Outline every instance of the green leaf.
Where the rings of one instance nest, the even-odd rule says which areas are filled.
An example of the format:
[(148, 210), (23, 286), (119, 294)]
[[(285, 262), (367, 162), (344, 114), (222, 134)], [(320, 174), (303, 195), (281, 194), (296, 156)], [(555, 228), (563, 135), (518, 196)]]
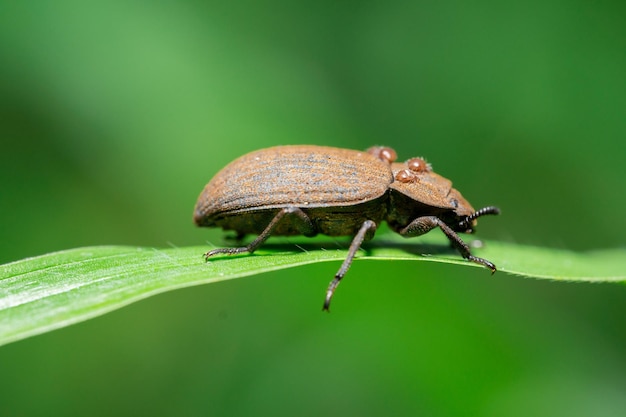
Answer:
[[(57, 252), (18, 261), (0, 266), (0, 345), (12, 342), (92, 318), (153, 295), (175, 289), (253, 275), (269, 271), (324, 261), (340, 261), (345, 258), (348, 241), (330, 241), (324, 240), (281, 239), (283, 243), (269, 243), (252, 255), (218, 256), (205, 263), (202, 256), (206, 246), (164, 249), (118, 246), (87, 247)], [(626, 282), (626, 248), (577, 253), (569, 251), (490, 241), (481, 248), (472, 249), (475, 254), (490, 260), (498, 266), (499, 271), (530, 277), (555, 280), (597, 282)], [(470, 267), (482, 267), (464, 260), (439, 236), (408, 240), (392, 234), (386, 234), (366, 244), (356, 259), (426, 261), (460, 264)]]

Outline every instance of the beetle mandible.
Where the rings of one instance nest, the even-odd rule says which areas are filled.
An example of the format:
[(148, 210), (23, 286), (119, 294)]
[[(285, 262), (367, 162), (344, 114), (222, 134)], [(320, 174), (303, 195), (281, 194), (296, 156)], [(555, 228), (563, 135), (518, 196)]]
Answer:
[(384, 219), (392, 230), (405, 237), (419, 236), (439, 227), (464, 258), (488, 268), (494, 273), (497, 268), (492, 262), (472, 255), (469, 247), (456, 233), (473, 233), (477, 218), (486, 215), (500, 214), (498, 207), (488, 206), (476, 211), (452, 185), (451, 181), (433, 172), (431, 165), (421, 158), (412, 158), (403, 163), (396, 162), (396, 151), (387, 147), (374, 147), (361, 151), (310, 145), (291, 145), (274, 147), (251, 152), (232, 162), (215, 175), (200, 194), (194, 212), (194, 221), (197, 226), (218, 227), (236, 232), (239, 239), (250, 233), (257, 236), (248, 246), (214, 249), (204, 254), (205, 259), (217, 254), (253, 253), (272, 235), (296, 235), (313, 236), (319, 233), (331, 236), (353, 236), (347, 256), (327, 289), (323, 310), (328, 311), (335, 289), (348, 270), (363, 241), (372, 238), (378, 226)]

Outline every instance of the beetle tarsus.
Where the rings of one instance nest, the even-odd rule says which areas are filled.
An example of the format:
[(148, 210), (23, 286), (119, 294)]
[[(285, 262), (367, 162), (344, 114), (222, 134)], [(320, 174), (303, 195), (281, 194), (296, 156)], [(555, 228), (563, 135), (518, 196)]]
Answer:
[(341, 278), (336, 276), (330, 283), (326, 293), (326, 296), (322, 310), (328, 312), (330, 312), (329, 308), (332, 297), (337, 286), (338, 285)]
[(482, 258), (476, 257), (470, 254), (467, 258), (470, 261), (484, 266), (491, 270), (491, 274), (493, 275), (497, 270), (496, 266), (491, 262), (487, 260)]
[(248, 246), (245, 247), (227, 248), (214, 249), (205, 253), (203, 256), (205, 257), (205, 261), (208, 261), (208, 258), (221, 253), (225, 254), (230, 255), (246, 252), (251, 252)]

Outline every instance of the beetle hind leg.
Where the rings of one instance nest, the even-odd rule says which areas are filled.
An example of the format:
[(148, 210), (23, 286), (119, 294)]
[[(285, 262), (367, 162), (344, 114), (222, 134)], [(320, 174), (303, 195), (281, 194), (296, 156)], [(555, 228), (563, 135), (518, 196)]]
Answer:
[(295, 218), (295, 222), (301, 234), (309, 236), (316, 234), (316, 228), (306, 213), (297, 207), (288, 207), (280, 210), (277, 213), (259, 236), (246, 246), (238, 247), (213, 249), (204, 254), (205, 260), (217, 254), (225, 254), (230, 255), (248, 252), (252, 253), (260, 247), (271, 235), (282, 222), (290, 218)]
[(436, 216), (423, 216), (412, 221), (408, 226), (398, 231), (399, 234), (405, 237), (412, 237), (424, 234), (436, 227), (440, 228), (452, 244), (460, 253), (462, 257), (470, 261), (484, 266), (491, 270), (492, 274), (496, 272), (496, 266), (491, 262), (485, 259), (477, 257), (471, 254), (470, 247), (461, 239), (457, 233), (453, 230), (444, 222)]

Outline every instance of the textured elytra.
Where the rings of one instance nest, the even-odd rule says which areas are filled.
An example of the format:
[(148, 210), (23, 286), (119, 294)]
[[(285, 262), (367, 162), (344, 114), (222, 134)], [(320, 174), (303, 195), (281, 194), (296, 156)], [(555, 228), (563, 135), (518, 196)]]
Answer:
[(220, 214), (288, 207), (312, 208), (355, 205), (373, 200), (384, 195), (393, 180), (389, 165), (367, 152), (310, 145), (277, 146), (252, 152), (237, 159), (224, 168), (206, 185), (197, 202), (194, 218), (197, 224), (211, 224), (210, 218)]

